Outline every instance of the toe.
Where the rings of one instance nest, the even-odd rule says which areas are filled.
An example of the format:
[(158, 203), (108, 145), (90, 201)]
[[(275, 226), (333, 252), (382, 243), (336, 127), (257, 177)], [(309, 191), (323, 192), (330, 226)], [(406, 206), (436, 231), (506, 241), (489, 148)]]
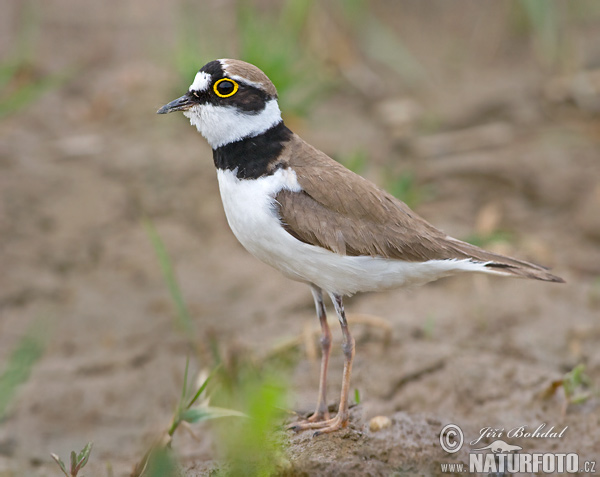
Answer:
[(333, 418), (334, 419), (323, 420), (325, 421), (310, 422), (307, 420), (294, 424), (289, 427), (290, 430), (294, 430), (295, 432), (299, 432), (304, 430), (324, 428), (330, 426), (337, 419)]
[(345, 427), (347, 423), (348, 422), (344, 422), (340, 419), (335, 418), (337, 419), (333, 419), (331, 423), (327, 426), (321, 428), (316, 431), (313, 435), (313, 437), (316, 437), (320, 435), (334, 432), (339, 430)]
[(297, 432), (314, 429), (318, 430), (313, 435), (313, 437), (323, 434), (334, 432), (346, 427), (348, 420), (347, 416), (343, 417), (337, 414), (335, 418), (316, 422), (310, 422), (304, 421), (293, 425), (288, 428)]
[(308, 418), (292, 424), (288, 426), (288, 430), (292, 430), (298, 432), (308, 429), (313, 429), (328, 425), (328, 423), (334, 420), (329, 418), (329, 413), (321, 413), (317, 412), (312, 415)]

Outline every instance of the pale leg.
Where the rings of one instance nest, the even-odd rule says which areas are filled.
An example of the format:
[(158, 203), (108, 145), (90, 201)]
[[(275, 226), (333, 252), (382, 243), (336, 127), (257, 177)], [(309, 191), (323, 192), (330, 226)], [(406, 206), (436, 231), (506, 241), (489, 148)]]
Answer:
[(322, 290), (314, 285), (311, 288), (316, 308), (321, 327), (321, 335), (320, 339), (322, 355), (321, 360), (318, 401), (315, 412), (308, 420), (312, 422), (325, 420), (329, 419), (329, 415), (326, 394), (327, 371), (332, 341), (331, 332), (327, 322), (326, 310), (323, 300)]
[(315, 435), (332, 432), (347, 426), (349, 416), (348, 407), (348, 399), (350, 384), (350, 379), (355, 351), (355, 342), (349, 331), (345, 315), (342, 298), (340, 295), (330, 293), (342, 330), (343, 338), (342, 348), (344, 356), (344, 365), (341, 394), (338, 413), (334, 418), (327, 420), (315, 422), (306, 422), (293, 427), (293, 429), (298, 431), (308, 429), (318, 429)]
[(329, 420), (329, 414), (326, 396), (326, 385), (327, 371), (332, 341), (330, 329), (327, 322), (326, 311), (323, 299), (322, 289), (314, 285), (311, 285), (311, 290), (314, 300), (317, 313), (321, 327), (321, 336), (320, 340), (322, 353), (320, 370), (319, 389), (317, 404), (315, 411), (309, 418), (304, 421), (291, 425), (289, 428), (297, 431), (302, 430), (302, 424)]

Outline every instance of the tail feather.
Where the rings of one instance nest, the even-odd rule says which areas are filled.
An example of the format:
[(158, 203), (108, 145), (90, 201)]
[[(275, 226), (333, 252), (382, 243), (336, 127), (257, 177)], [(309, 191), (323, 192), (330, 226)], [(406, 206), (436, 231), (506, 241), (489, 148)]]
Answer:
[(538, 269), (525, 266), (517, 266), (503, 263), (493, 262), (485, 263), (486, 268), (502, 271), (515, 276), (540, 280), (559, 283), (565, 283), (565, 280), (558, 276), (554, 275), (543, 269)]
[(474, 260), (483, 262), (485, 267), (490, 269), (490, 273), (496, 273), (540, 280), (559, 283), (565, 283), (564, 279), (550, 273), (547, 268), (539, 265), (505, 256), (484, 250), (471, 244), (449, 237), (448, 236), (449, 243), (456, 252), (462, 255), (469, 257)]

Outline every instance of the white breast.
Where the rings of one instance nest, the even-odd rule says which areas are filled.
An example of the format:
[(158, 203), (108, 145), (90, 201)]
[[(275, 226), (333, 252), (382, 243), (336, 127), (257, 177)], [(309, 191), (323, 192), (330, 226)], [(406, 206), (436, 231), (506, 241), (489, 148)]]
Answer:
[(289, 278), (314, 284), (329, 292), (350, 295), (360, 291), (375, 291), (405, 286), (419, 285), (461, 271), (490, 271), (481, 264), (465, 260), (433, 260), (425, 262), (407, 262), (377, 257), (362, 256), (358, 257), (343, 256), (319, 247), (301, 242), (284, 230), (277, 215), (275, 196), (283, 189), (294, 191), (302, 190), (297, 180), (295, 171), (288, 169), (279, 169), (272, 175), (250, 180), (237, 178), (234, 171), (218, 170), (217, 174), (222, 201), (229, 225), (240, 243), (257, 258), (279, 270)]

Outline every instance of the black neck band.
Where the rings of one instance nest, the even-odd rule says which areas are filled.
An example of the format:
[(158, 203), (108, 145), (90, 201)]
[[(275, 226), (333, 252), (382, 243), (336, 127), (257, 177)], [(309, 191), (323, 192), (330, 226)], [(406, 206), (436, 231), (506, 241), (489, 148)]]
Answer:
[(254, 137), (248, 137), (225, 145), (213, 150), (213, 157), (216, 168), (223, 170), (237, 170), (236, 176), (240, 179), (255, 179), (273, 172), (278, 168), (271, 164), (277, 160), (286, 142), (290, 140), (293, 133), (281, 122), (264, 132)]

